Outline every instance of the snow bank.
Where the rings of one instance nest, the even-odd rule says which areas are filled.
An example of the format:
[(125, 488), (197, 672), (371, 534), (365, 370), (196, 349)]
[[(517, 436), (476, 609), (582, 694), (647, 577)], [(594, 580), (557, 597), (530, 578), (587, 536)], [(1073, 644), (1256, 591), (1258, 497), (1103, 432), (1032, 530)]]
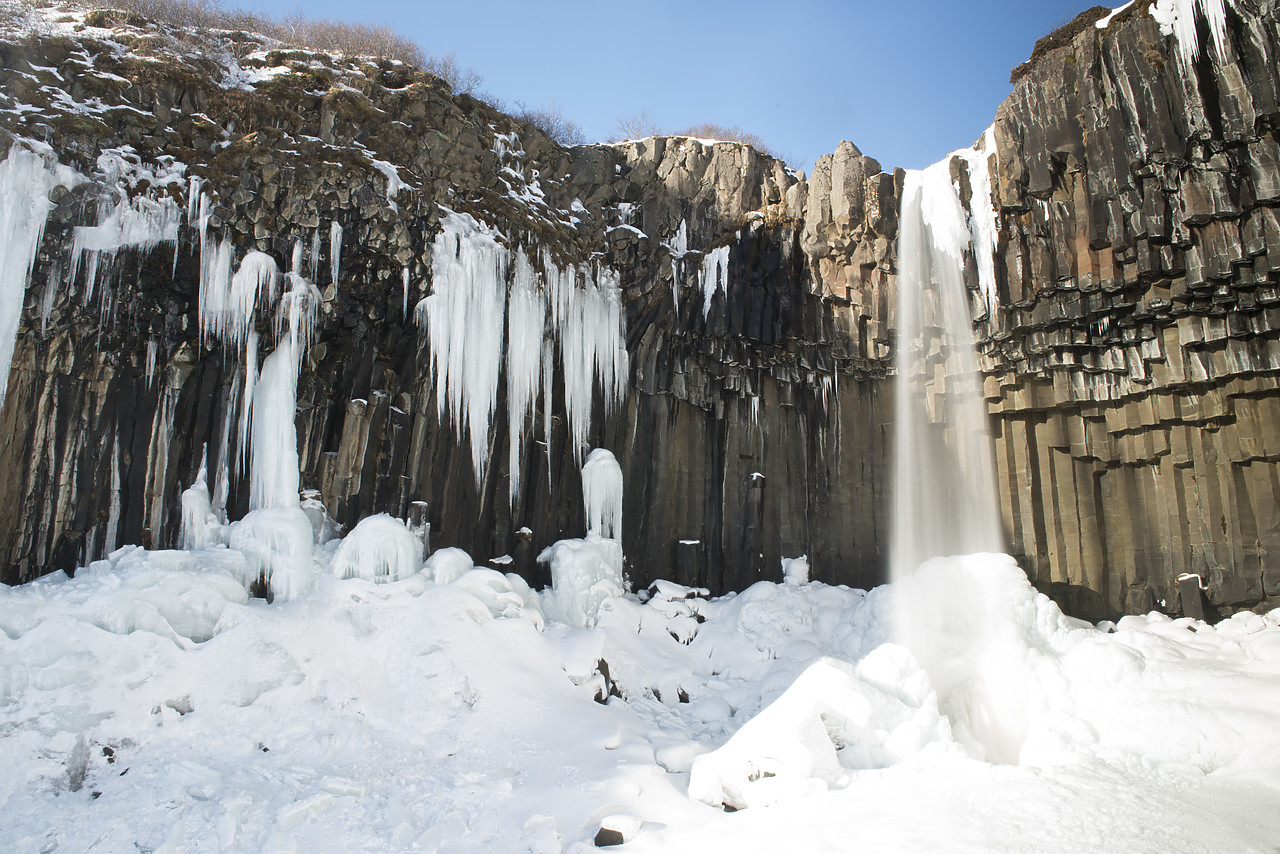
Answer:
[(930, 684), (910, 654), (900, 647), (884, 644), (854, 667), (826, 657), (809, 666), (782, 696), (741, 727), (724, 746), (695, 760), (690, 773), (689, 795), (711, 805), (736, 808), (766, 806), (848, 783), (850, 770), (886, 767), (914, 756), (928, 745), (950, 743), (949, 727), (938, 711)]
[[(625, 816), (629, 850), (980, 851), (1266, 851), (1280, 832), (1280, 751), (1280, 615), (1239, 615), (1216, 626), (1146, 614), (1096, 628), (1063, 617), (1000, 557), (933, 563), (903, 585), (866, 592), (814, 583), (764, 583), (722, 599), (669, 583), (603, 600), (591, 627), (542, 620), (539, 597), (516, 577), (477, 567), (456, 549), (433, 554), (427, 571), (384, 583), (331, 577), (336, 550), (316, 549), (317, 577), (293, 602), (248, 600), (240, 579), (253, 569), (238, 549), (274, 536), (294, 510), (258, 511), (233, 531), (233, 547), (166, 553), (123, 548), (71, 578), (59, 575), (0, 592), (0, 844), (3, 850), (425, 850), (587, 851), (598, 828)], [(963, 660), (1001, 672), (1010, 661), (1023, 679), (1025, 736), (1015, 765), (983, 761), (984, 744), (961, 737), (971, 682), (924, 660), (953, 644)], [(909, 596), (919, 611), (941, 620), (942, 638), (908, 648), (889, 641), (901, 599)], [(307, 540), (312, 526), (300, 522), (291, 536)]]

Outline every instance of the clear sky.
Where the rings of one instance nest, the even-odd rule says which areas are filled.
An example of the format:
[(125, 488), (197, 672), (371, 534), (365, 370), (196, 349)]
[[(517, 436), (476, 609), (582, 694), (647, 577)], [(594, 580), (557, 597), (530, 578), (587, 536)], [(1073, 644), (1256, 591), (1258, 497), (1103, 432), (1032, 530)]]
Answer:
[(304, 8), (295, 0), (232, 0), (229, 4), (277, 16), (292, 13), (389, 25), (433, 54), (455, 53), (458, 61), (483, 75), (482, 89), (504, 100), (539, 107), (554, 103), (581, 126), (590, 141), (615, 138), (618, 118), (645, 112), (666, 131), (706, 122), (741, 127), (760, 136), (793, 166), (808, 171), (815, 160), (846, 138), (886, 167), (921, 168), (978, 138), (1009, 91), (1010, 68), (1028, 58), (1036, 39), (1093, 5), (1085, 0), (783, 0), (779, 2), (698, 0), (515, 2), (511, 0), (362, 0), (310, 0)]

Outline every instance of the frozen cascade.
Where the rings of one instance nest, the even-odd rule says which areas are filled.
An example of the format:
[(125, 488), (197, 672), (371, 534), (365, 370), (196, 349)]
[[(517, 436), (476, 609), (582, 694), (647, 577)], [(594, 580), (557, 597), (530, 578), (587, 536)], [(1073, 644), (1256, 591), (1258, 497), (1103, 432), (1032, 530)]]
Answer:
[(583, 496), (588, 535), (597, 535), (603, 538), (620, 540), (622, 528), (623, 477), (619, 463), (611, 452), (601, 447), (591, 452), (582, 468)]
[(509, 499), (513, 503), (519, 491), (527, 421), (536, 407), (542, 370), (544, 332), (547, 319), (546, 299), (539, 289), (536, 274), (525, 252), (521, 249), (517, 254), (509, 297), (506, 368), (509, 427)]
[(226, 541), (221, 521), (213, 510), (211, 498), (207, 483), (207, 447), (202, 452), (201, 464), (195, 482), (181, 494), (181, 514), (180, 543), (183, 550), (192, 551), (209, 547)]
[(99, 211), (98, 226), (77, 226), (74, 230), (70, 281), (74, 281), (85, 256), (90, 256), (86, 274), (86, 302), (94, 292), (99, 268), (103, 259), (110, 260), (122, 249), (135, 249), (146, 254), (162, 243), (172, 244), (176, 249), (182, 210), (178, 203), (168, 196), (155, 200), (141, 194), (130, 200), (122, 188), (118, 193), (124, 197), (115, 203), (104, 201)]
[(626, 592), (621, 541), (621, 524), (623, 481), (620, 467), (612, 453), (604, 449), (594, 449), (582, 469), (583, 497), (587, 520), (586, 538), (560, 540), (543, 550), (538, 557), (539, 563), (549, 564), (552, 586), (543, 592), (543, 608), (548, 617), (576, 628), (595, 627), (603, 602)]
[[(242, 260), (234, 275), (229, 277), (219, 273), (210, 279), (208, 290), (202, 277), (201, 297), (199, 310), (202, 335), (215, 337), (237, 350), (245, 342), (253, 322), (259, 299), (273, 300), (278, 292), (279, 273), (275, 259), (263, 252), (249, 251)], [(229, 271), (231, 250), (229, 241), (222, 241), (214, 251), (215, 263)]]
[(544, 253), (543, 259), (551, 301), (551, 316), (553, 328), (559, 341), (564, 387), (564, 396), (575, 459), (580, 462), (587, 444), (592, 418), (593, 389), (598, 381), (602, 391), (606, 413), (611, 413), (625, 395), (630, 359), (625, 346), (625, 325), (618, 274), (607, 268), (590, 269), (584, 266), (562, 270), (552, 263), (549, 253)]
[(922, 172), (908, 172), (904, 186), (899, 237), (899, 289), (895, 408), (895, 500), (890, 572), (895, 580), (911, 574), (923, 561), (936, 556), (1002, 551), (1001, 523), (994, 482), (989, 433), (977, 365), (967, 289), (963, 275), (965, 254), (975, 245), (990, 246), (975, 237), (950, 176), (948, 158)]
[(293, 342), (286, 338), (264, 361), (253, 392), (252, 410), (250, 488), (250, 509), (299, 506), (299, 466), (295, 420), (298, 361)]
[(449, 213), (433, 245), (432, 293), (420, 302), (415, 312), (417, 324), (427, 328), (438, 410), (442, 421), (447, 413), (460, 443), (465, 431), (470, 437), (473, 467), (477, 488), (482, 484), (489, 452), (489, 425), (496, 403), (501, 365), (504, 320), (506, 311), (506, 277), (509, 254), (497, 241), (497, 234), (466, 214)]
[(57, 172), (41, 155), (19, 144), (14, 144), (5, 160), (0, 165), (0, 409), (3, 405), (27, 283), (42, 238), (47, 217), (53, 206), (49, 198), (50, 191), (60, 183)]
[(1190, 71), (1200, 56), (1200, 47), (1197, 23), (1198, 13), (1207, 22), (1209, 29), (1209, 41), (1218, 57), (1225, 57), (1227, 28), (1226, 7), (1229, 3), (1233, 8), (1236, 0), (1157, 0), (1149, 9), (1150, 13), (1160, 26), (1163, 36), (1175, 35), (1178, 45), (1179, 58), (1184, 71)]
[(716, 289), (727, 293), (726, 288), (728, 272), (729, 247), (727, 245), (710, 250), (704, 257), (700, 275), (701, 290), (703, 295), (703, 315), (705, 321), (708, 317)]
[(593, 412), (594, 389), (599, 385), (607, 414), (613, 411), (624, 396), (629, 370), (619, 276), (609, 268), (585, 264), (561, 268), (545, 249), (537, 256), (538, 268), (523, 248), (513, 254), (498, 241), (498, 234), (466, 214), (449, 213), (433, 247), (432, 293), (417, 304), (414, 320), (428, 332), (438, 409), (443, 420), (447, 412), (458, 440), (469, 437), (477, 486), (482, 482), (489, 455), (489, 431), (505, 360), (511, 440), (511, 499), (518, 493), (520, 464), (530, 413), (536, 409), (539, 376), (542, 380), (544, 435), (549, 436), (554, 353), (558, 344), (567, 419), (576, 459), (580, 460), (587, 447)]

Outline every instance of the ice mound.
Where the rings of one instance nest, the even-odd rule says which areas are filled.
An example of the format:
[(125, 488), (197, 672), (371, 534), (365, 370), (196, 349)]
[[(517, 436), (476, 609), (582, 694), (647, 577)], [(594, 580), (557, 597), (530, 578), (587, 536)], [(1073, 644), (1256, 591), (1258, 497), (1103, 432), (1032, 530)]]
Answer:
[(850, 770), (885, 767), (911, 758), (929, 746), (950, 744), (949, 724), (938, 712), (935, 695), (918, 664), (904, 648), (886, 643), (854, 666), (826, 657), (809, 666), (784, 694), (740, 728), (724, 746), (695, 760), (690, 771), (689, 795), (708, 804), (738, 808), (766, 806), (848, 783)]
[(422, 566), (424, 546), (422, 540), (401, 521), (384, 513), (365, 518), (339, 543), (330, 565), (330, 573), (337, 578), (358, 578), (378, 582), (395, 581), (417, 573)]
[(592, 534), (582, 539), (561, 540), (543, 550), (538, 557), (539, 562), (549, 564), (553, 586), (544, 593), (544, 609), (548, 617), (576, 628), (587, 628), (595, 625), (602, 605), (606, 600), (623, 595), (625, 590), (622, 568), (623, 556), (621, 545), (617, 540), (607, 539)]

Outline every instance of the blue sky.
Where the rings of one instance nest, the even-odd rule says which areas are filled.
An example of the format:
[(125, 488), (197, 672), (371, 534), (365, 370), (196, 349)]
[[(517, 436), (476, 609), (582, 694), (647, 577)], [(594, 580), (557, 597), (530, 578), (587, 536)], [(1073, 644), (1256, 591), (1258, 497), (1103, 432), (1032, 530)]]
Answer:
[(1029, 56), (1035, 40), (1092, 4), (1084, 0), (878, 0), (792, 0), (788, 2), (673, 0), (615, 3), (604, 0), (554, 2), (366, 0), (362, 3), (310, 0), (303, 9), (295, 0), (242, 0), (245, 8), (278, 16), (301, 10), (308, 16), (387, 24), (435, 54), (455, 53), (459, 62), (484, 76), (481, 88), (510, 103), (520, 101), (532, 107), (556, 104), (582, 127), (590, 141), (613, 138), (618, 118), (645, 112), (663, 129), (674, 130), (703, 122), (739, 126), (760, 136), (793, 166), (808, 171), (816, 158), (846, 138), (887, 167), (921, 168), (978, 138), (1009, 91), (1009, 70)]

